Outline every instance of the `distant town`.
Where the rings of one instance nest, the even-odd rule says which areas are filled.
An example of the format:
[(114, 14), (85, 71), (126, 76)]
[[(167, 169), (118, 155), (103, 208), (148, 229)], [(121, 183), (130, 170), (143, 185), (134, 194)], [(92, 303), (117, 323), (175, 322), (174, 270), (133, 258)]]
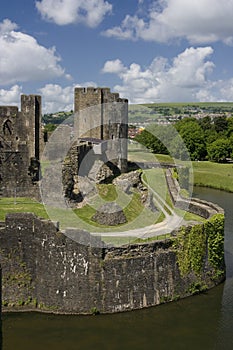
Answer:
[[(129, 105), (129, 126), (128, 133), (129, 139), (134, 139), (136, 135), (141, 133), (144, 128), (153, 123), (162, 125), (173, 124), (184, 118), (191, 117), (198, 120), (209, 116), (213, 122), (214, 117), (223, 117), (228, 118), (233, 116), (233, 103), (223, 102), (210, 103), (206, 102), (204, 103), (164, 103), (140, 105)], [(44, 114), (42, 119), (44, 126), (49, 131), (53, 131), (57, 125), (63, 122), (73, 114), (73, 110), (69, 111), (61, 111), (53, 113)]]

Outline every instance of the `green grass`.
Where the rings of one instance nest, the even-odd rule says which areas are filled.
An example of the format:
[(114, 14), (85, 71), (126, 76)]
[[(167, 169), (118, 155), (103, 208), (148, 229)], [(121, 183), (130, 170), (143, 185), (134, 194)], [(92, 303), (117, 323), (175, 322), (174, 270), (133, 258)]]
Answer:
[[(135, 193), (132, 197), (131, 201), (129, 203), (123, 210), (127, 219), (128, 224), (129, 223), (134, 220), (140, 215), (144, 208), (140, 201), (140, 195)], [(79, 209), (74, 209), (75, 214), (81, 219), (87, 223), (93, 226), (98, 227), (107, 227), (102, 225), (101, 225), (96, 222), (93, 221), (92, 218), (96, 211), (93, 207), (89, 205), (86, 205)], [(121, 226), (120, 224), (119, 227)]]
[[(47, 207), (47, 212), (42, 204), (29, 198), (0, 198), (0, 221), (4, 221), (7, 213), (31, 212), (40, 217), (48, 219), (49, 218), (53, 221), (59, 221), (61, 230), (67, 227), (78, 227), (81, 229), (99, 232), (104, 231), (117, 231), (121, 230), (125, 231), (136, 228), (144, 227), (163, 220), (161, 213), (153, 213), (142, 205), (139, 194), (135, 193), (129, 196), (120, 192), (117, 201), (118, 199), (121, 204), (127, 219), (127, 223), (116, 227), (109, 226), (109, 227), (101, 225), (93, 221), (92, 218), (96, 211), (96, 207), (97, 201), (94, 206), (88, 204), (81, 208), (72, 210), (73, 209), (66, 209), (51, 207)], [(111, 189), (109, 192), (107, 189), (106, 194), (107, 198), (112, 199), (112, 195), (115, 197), (115, 192)], [(100, 203), (105, 202), (100, 197)], [(110, 191), (112, 194), (109, 198), (108, 196)], [(101, 191), (105, 193), (102, 187)]]
[[(233, 163), (223, 164), (206, 161), (194, 161), (191, 163), (193, 167), (194, 181), (194, 185), (207, 187), (214, 188), (227, 191), (229, 192), (233, 192)], [(129, 160), (136, 161), (138, 154), (139, 158), (138, 161), (151, 161), (152, 157), (149, 152), (137, 152), (132, 150), (129, 154)], [(155, 154), (154, 157), (161, 163), (174, 163), (174, 160), (168, 155), (163, 155)], [(178, 160), (176, 164), (182, 164), (186, 165), (186, 163)]]
[(1, 198), (0, 201), (0, 221), (4, 221), (5, 219), (6, 214), (10, 213), (29, 212), (33, 213), (39, 217), (46, 218), (48, 218), (48, 215), (43, 205), (43, 204), (40, 203), (34, 200), (33, 199), (20, 197), (21, 198)]
[(143, 176), (143, 180), (155, 191), (164, 199), (165, 199), (168, 191), (167, 186), (164, 170), (160, 168), (154, 168), (150, 169), (146, 169), (144, 172)]
[(154, 154), (148, 150), (142, 147), (140, 147), (140, 145), (131, 144), (130, 146), (129, 144), (128, 155), (128, 160), (132, 162), (152, 162), (167, 163), (174, 164), (174, 160), (171, 156), (167, 155), (159, 154)]
[[(140, 228), (163, 221), (164, 217), (161, 213), (153, 213), (148, 209), (144, 208), (140, 201), (139, 194), (135, 193), (129, 196), (122, 191), (116, 190), (115, 186), (111, 185), (98, 185), (99, 196), (90, 205), (86, 205), (82, 208), (73, 210), (67, 210), (56, 208), (52, 208), (48, 215), (42, 204), (29, 198), (0, 198), (0, 220), (4, 222), (6, 213), (32, 212), (39, 217), (46, 218), (50, 218), (53, 220), (59, 220), (56, 218), (61, 218), (61, 228), (70, 227), (78, 227), (82, 229), (99, 232), (114, 231), (126, 231), (131, 229)], [(193, 162), (194, 176), (194, 184), (197, 185), (211, 187), (233, 192), (233, 164), (220, 164), (209, 162)], [(96, 223), (92, 221), (92, 217), (99, 206), (105, 202), (114, 200), (123, 207), (126, 216), (128, 221), (126, 224), (115, 227), (107, 227)], [(147, 181), (151, 187), (157, 191), (165, 199), (170, 206), (171, 204), (170, 198), (166, 186), (165, 176), (163, 170), (155, 168), (156, 169), (149, 169), (145, 171)], [(187, 212), (176, 212), (187, 220), (192, 220), (201, 221), (201, 218)], [(169, 162), (171, 158), (165, 155), (155, 155), (160, 162)], [(121, 241), (126, 243), (132, 241), (132, 237), (116, 237), (116, 241)], [(136, 156), (140, 152), (135, 152)], [(144, 152), (147, 156), (149, 152)]]
[(172, 236), (169, 234), (163, 234), (157, 236), (145, 238), (137, 238), (130, 236), (118, 237), (108, 236), (102, 237), (102, 240), (107, 244), (111, 244), (115, 246), (119, 246), (129, 244), (136, 244), (153, 242), (155, 241), (168, 239)]
[(130, 222), (132, 221), (141, 214), (144, 208), (140, 200), (140, 196), (138, 193), (134, 193), (134, 194), (131, 201), (129, 203), (124, 209), (124, 213), (128, 222)]
[(97, 186), (100, 197), (106, 201), (110, 201), (108, 202), (114, 201), (116, 200), (118, 195), (117, 194), (116, 187), (112, 184), (98, 184)]
[[(87, 204), (81, 208), (72, 210), (74, 211), (74, 212), (79, 218), (88, 223), (93, 221), (91, 219), (94, 214), (95, 214), (96, 210), (91, 206)], [(97, 226), (97, 223), (96, 224)]]
[(205, 222), (206, 220), (206, 219), (198, 215), (194, 214), (190, 212), (188, 212), (178, 208), (174, 208), (175, 211), (177, 215), (180, 215), (178, 216), (183, 217), (184, 220), (189, 221)]
[(233, 164), (224, 164), (214, 163), (207, 161), (205, 162), (193, 162), (194, 178), (194, 185), (209, 187), (224, 190), (229, 192), (233, 192)]
[(162, 234), (157, 236), (145, 238), (139, 238), (135, 239), (132, 243), (145, 243), (152, 242), (158, 240), (163, 240), (168, 239), (172, 236), (171, 235), (170, 233), (166, 234)]
[[(101, 230), (107, 231), (105, 230), (117, 231), (121, 230), (121, 229), (125, 231), (136, 228), (144, 227), (163, 220), (161, 213), (153, 213), (148, 209), (143, 206), (140, 199), (140, 195), (138, 193), (134, 193), (129, 199), (128, 203), (123, 209), (125, 215), (128, 223), (112, 227), (114, 226), (107, 226), (101, 225), (93, 221), (92, 218), (96, 211), (94, 207), (90, 205), (86, 205), (78, 209), (74, 209), (74, 212), (77, 216), (84, 224), (84, 230), (85, 228), (85, 224), (90, 225), (89, 229), (92, 228), (91, 231), (101, 232)], [(68, 225), (71, 226), (71, 224)]]

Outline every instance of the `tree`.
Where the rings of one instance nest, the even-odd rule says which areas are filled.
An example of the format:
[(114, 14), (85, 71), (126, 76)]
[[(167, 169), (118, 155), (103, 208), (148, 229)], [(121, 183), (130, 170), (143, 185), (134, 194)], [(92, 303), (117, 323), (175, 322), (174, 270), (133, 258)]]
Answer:
[(160, 129), (158, 128), (160, 127), (155, 124), (150, 126), (149, 125), (148, 129), (143, 130), (140, 134), (138, 134), (135, 138), (136, 141), (143, 145), (154, 153), (167, 154), (168, 154), (168, 151), (163, 141), (162, 128)]
[(228, 126), (227, 131), (227, 135), (228, 137), (232, 135), (233, 135), (233, 117), (229, 117), (227, 120)]
[(223, 116), (219, 117), (214, 117), (213, 121), (214, 123), (214, 127), (217, 133), (223, 132), (227, 131), (228, 126), (228, 122), (227, 121), (226, 116)]
[(176, 137), (174, 137), (171, 143), (170, 147), (171, 153), (170, 151), (171, 156), (177, 159), (182, 160), (189, 160), (190, 158), (190, 156), (185, 144), (182, 139), (178, 134)]
[(49, 123), (45, 125), (44, 128), (44, 132), (50, 132), (50, 133), (54, 131), (56, 128), (58, 126), (52, 123)]
[(206, 116), (202, 118), (198, 121), (198, 122), (203, 131), (205, 131), (213, 129), (213, 125), (212, 125), (210, 116)]
[(207, 146), (208, 158), (211, 161), (218, 162), (218, 163), (222, 162), (226, 162), (226, 160), (230, 155), (230, 144), (228, 140), (226, 139), (217, 139), (217, 140), (213, 142)]
[(185, 118), (174, 125), (176, 127), (186, 146), (189, 152), (191, 160), (204, 160), (206, 157), (207, 153), (206, 148), (205, 137), (204, 132), (198, 123), (195, 118)]

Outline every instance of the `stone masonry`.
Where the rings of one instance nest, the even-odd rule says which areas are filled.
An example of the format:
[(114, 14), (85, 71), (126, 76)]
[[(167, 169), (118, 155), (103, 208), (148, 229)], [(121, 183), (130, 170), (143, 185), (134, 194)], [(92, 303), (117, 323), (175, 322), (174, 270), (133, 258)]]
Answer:
[[(107, 313), (137, 309), (157, 305), (164, 302), (192, 295), (192, 286), (203, 282), (207, 289), (212, 287), (224, 279), (224, 266), (221, 267), (223, 274), (217, 278), (211, 279), (215, 273), (213, 268), (208, 261), (208, 242), (206, 242), (206, 253), (203, 268), (198, 275), (191, 272), (185, 276), (181, 275), (177, 261), (177, 256), (172, 246), (172, 239), (141, 244), (132, 244), (120, 247), (108, 247), (101, 243), (100, 238), (91, 236), (88, 232), (71, 229), (64, 234), (51, 221), (39, 219), (35, 215), (28, 213), (8, 214), (5, 222), (0, 228), (0, 260), (2, 267), (2, 291), (3, 307), (6, 311), (12, 308), (16, 310), (36, 310), (63, 313), (89, 314), (95, 312)], [(185, 232), (189, 235), (189, 226)]]
[(0, 189), (3, 196), (12, 196), (16, 195), (21, 196), (31, 196), (35, 191), (35, 186), (32, 185), (39, 179), (39, 165), (41, 141), (41, 97), (36, 95), (21, 95), (21, 111), (19, 111), (17, 107), (11, 106), (0, 106)]
[[(75, 88), (75, 110), (75, 129), (78, 140), (88, 140), (96, 143), (99, 141), (100, 145), (104, 140), (107, 144), (107, 151), (103, 152), (108, 160), (117, 165), (121, 172), (125, 172), (127, 169), (127, 149), (128, 127), (128, 100), (120, 98), (118, 93), (111, 93), (109, 88), (95, 88), (90, 87), (86, 88)], [(106, 163), (106, 158), (102, 160)]]

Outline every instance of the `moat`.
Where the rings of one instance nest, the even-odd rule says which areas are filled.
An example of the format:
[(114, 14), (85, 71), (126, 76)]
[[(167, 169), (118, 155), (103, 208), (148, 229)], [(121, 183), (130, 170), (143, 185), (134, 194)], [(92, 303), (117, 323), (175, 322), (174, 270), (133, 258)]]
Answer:
[(233, 237), (232, 233), (233, 221), (233, 210), (232, 206), (233, 194), (223, 192), (215, 190), (200, 188), (195, 188), (195, 196), (216, 203), (224, 208), (226, 217), (225, 228), (225, 255), (227, 271), (225, 283), (211, 290), (206, 293), (175, 302), (137, 311), (110, 315), (88, 316), (59, 316), (34, 313), (16, 314), (3, 314), (3, 350), (26, 350), (33, 349), (37, 350), (50, 348), (56, 350), (65, 349), (69, 350), (78, 349), (155, 349), (197, 349), (217, 349), (230, 350), (233, 346), (232, 330), (233, 326), (233, 285), (232, 281), (233, 271)]

